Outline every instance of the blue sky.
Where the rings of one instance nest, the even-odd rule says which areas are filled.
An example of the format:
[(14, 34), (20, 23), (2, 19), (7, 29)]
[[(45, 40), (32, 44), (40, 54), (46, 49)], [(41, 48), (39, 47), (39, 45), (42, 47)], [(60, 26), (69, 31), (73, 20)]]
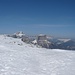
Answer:
[(46, 34), (58, 37), (60, 36), (61, 37), (71, 37), (75, 38), (75, 0), (0, 0), (0, 33), (13, 33), (17, 31), (23, 31), (25, 33), (30, 35), (31, 33), (31, 35), (43, 33), (44, 34)]

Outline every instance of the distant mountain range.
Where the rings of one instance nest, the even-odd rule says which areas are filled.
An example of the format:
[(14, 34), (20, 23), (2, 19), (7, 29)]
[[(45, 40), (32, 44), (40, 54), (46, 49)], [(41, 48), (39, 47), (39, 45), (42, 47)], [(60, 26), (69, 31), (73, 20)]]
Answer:
[[(29, 44), (32, 43), (30, 44), (38, 45), (45, 48), (52, 49), (60, 49), (71, 50), (75, 50), (75, 40), (74, 39), (70, 39), (58, 38), (54, 38), (50, 36), (45, 35), (31, 36), (27, 36), (22, 32), (18, 32), (12, 35), (7, 35), (10, 37), (17, 38), (21, 38), (22, 41)], [(38, 40), (38, 38), (39, 38), (39, 39)]]
[(75, 50), (75, 40), (71, 39), (52, 39), (48, 40), (53, 44), (53, 47), (51, 48), (56, 49), (62, 49), (71, 50)]

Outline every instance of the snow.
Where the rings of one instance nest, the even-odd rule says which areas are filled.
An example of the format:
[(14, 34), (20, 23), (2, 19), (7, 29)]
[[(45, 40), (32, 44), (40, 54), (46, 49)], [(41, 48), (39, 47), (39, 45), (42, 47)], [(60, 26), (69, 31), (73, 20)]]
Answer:
[(26, 35), (25, 34), (24, 35), (22, 31), (18, 32), (13, 34), (16, 35), (17, 37), (21, 37)]
[(31, 45), (23, 43), (20, 39), (15, 38), (7, 37), (4, 35), (0, 35), (0, 75), (75, 75), (75, 52), (73, 51), (54, 49), (36, 48), (38, 47)]
[(72, 39), (57, 39), (60, 41), (67, 42), (71, 40)]
[(33, 44), (36, 44), (37, 42), (37, 40), (32, 41)]

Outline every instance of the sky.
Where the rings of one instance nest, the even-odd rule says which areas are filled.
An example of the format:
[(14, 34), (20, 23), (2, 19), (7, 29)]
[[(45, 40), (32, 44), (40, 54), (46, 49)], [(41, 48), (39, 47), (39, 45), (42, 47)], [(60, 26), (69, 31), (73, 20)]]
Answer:
[(32, 35), (39, 34), (45, 34), (58, 37), (68, 37), (75, 38), (75, 0), (0, 0), (0, 32), (1, 34), (8, 33), (13, 33), (18, 31), (22, 31), (26, 34)]

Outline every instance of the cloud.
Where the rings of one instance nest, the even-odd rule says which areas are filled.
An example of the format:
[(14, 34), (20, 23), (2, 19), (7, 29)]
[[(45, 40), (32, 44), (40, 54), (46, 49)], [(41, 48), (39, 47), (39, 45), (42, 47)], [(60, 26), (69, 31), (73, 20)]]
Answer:
[(66, 27), (71, 25), (52, 25), (40, 24), (35, 24), (35, 26), (40, 27)]
[(26, 24), (22, 25), (16, 25), (19, 27), (23, 27), (21, 28), (25, 27), (29, 28), (27, 27), (36, 28), (58, 28), (69, 27), (73, 25), (52, 25), (40, 24)]

